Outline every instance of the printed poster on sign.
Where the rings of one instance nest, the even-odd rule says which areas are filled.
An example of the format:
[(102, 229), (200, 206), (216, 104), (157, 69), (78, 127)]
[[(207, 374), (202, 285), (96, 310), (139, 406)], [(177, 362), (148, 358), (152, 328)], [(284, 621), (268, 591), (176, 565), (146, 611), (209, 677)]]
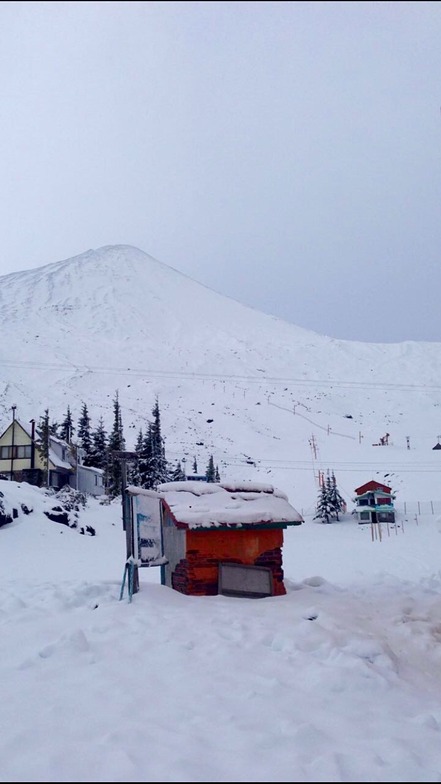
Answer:
[(161, 529), (160, 510), (159, 499), (139, 494), (141, 495), (132, 495), (132, 509), (134, 525), (134, 540), (135, 551), (134, 555), (141, 565), (149, 566), (160, 565), (166, 561), (163, 556), (162, 538)]

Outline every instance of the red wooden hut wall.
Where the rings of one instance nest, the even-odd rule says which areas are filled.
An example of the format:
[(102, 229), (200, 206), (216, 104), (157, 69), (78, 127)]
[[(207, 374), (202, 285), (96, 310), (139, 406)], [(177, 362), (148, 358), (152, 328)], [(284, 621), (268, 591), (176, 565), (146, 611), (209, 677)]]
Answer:
[(196, 595), (216, 595), (218, 591), (218, 562), (269, 567), (272, 571), (273, 581), (273, 595), (277, 596), (286, 594), (283, 578), (282, 559), (283, 527), (273, 528), (260, 528), (249, 526), (245, 528), (231, 528), (187, 529), (185, 533), (185, 557), (179, 561), (172, 574), (172, 587), (185, 594)]

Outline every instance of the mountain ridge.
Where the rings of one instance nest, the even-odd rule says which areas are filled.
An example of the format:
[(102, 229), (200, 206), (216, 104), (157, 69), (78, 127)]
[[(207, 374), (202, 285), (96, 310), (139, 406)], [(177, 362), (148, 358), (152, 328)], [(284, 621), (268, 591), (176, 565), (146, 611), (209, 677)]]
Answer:
[[(325, 467), (333, 464), (332, 440), (346, 438), (348, 459), (360, 463), (360, 452), (367, 453), (366, 472), (384, 458), (367, 449), (386, 431), (393, 433), (407, 467), (410, 455), (401, 451), (407, 434), (416, 440), (415, 425), (423, 408), (425, 438), (433, 440), (438, 431), (441, 364), (439, 343), (368, 344), (332, 339), (270, 316), (209, 289), (131, 245), (109, 245), (35, 270), (13, 273), (0, 278), (0, 326), (2, 341), (0, 360), (0, 430), (9, 424), (12, 404), (17, 405), (17, 415), (23, 422), (41, 416), (47, 407), (53, 419), (60, 421), (69, 405), (76, 420), (85, 401), (95, 427), (100, 416), (110, 430), (113, 398), (118, 389), (128, 445), (132, 449), (139, 428), (149, 419), (155, 399), (159, 398), (168, 454), (173, 461), (198, 452), (203, 465), (212, 452), (225, 470), (241, 471), (239, 478), (272, 481), (290, 495), (290, 481), (302, 485), (304, 470), (316, 477), (320, 462)], [(261, 438), (260, 455), (250, 455), (249, 445), (257, 432)], [(310, 443), (313, 434), (319, 447), (316, 460)], [(288, 474), (277, 466), (290, 465)], [(314, 480), (307, 494), (315, 493)]]

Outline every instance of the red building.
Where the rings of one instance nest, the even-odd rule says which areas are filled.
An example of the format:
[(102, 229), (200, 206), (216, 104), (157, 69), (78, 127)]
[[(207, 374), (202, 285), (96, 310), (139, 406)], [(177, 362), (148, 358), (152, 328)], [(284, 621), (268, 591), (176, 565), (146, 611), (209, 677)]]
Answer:
[(359, 523), (380, 523), (382, 522), (391, 523), (395, 522), (395, 512), (393, 502), (395, 498), (390, 487), (375, 480), (372, 480), (355, 489), (356, 496), (352, 499), (356, 504), (356, 512)]
[[(289, 503), (286, 495), (271, 485), (249, 482), (234, 483), (222, 482), (218, 483), (183, 481), (159, 485), (156, 492), (158, 498), (162, 553), (156, 548), (154, 553), (155, 563), (161, 563), (157, 558), (162, 556), (166, 563), (161, 564), (161, 583), (187, 595), (214, 595), (221, 593), (226, 595), (259, 597), (284, 595), (286, 591), (283, 580), (282, 550), (284, 528), (303, 524), (303, 518)], [(130, 494), (149, 494), (136, 503), (144, 503), (144, 511), (140, 516), (146, 518), (148, 504), (152, 504), (153, 492), (130, 487)], [(149, 551), (141, 539), (139, 551)]]

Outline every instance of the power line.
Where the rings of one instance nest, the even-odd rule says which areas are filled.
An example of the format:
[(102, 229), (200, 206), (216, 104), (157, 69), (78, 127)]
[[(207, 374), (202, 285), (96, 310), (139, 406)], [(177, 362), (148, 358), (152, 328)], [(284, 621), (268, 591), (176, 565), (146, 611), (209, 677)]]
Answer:
[[(368, 471), (382, 473), (386, 472), (390, 475), (394, 473), (412, 472), (425, 473), (439, 473), (440, 468), (428, 462), (412, 462), (411, 468), (408, 464), (391, 464), (383, 465), (375, 463), (371, 461), (346, 461), (330, 460), (329, 463), (340, 472), (350, 472), (354, 471), (367, 473)], [(311, 471), (312, 465), (311, 461), (303, 460), (265, 459), (253, 458), (254, 467), (266, 470), (304, 470)], [(230, 457), (227, 459), (219, 458), (219, 462), (224, 466), (229, 466), (233, 467), (251, 465), (246, 458), (238, 457)], [(167, 453), (179, 458), (180, 452), (173, 450)], [(317, 464), (325, 464), (326, 461), (318, 460)]]
[(222, 382), (229, 381), (233, 382), (242, 381), (261, 384), (265, 382), (275, 384), (287, 384), (294, 386), (307, 388), (316, 386), (333, 387), (364, 390), (368, 389), (413, 391), (424, 390), (441, 391), (441, 385), (392, 383), (363, 381), (341, 381), (334, 379), (304, 379), (281, 376), (253, 375), (222, 373), (206, 373), (191, 371), (177, 371), (155, 370), (148, 368), (129, 368), (87, 365), (77, 365), (73, 363), (52, 363), (0, 360), (0, 367), (39, 369), (44, 370), (65, 370), (73, 372), (124, 375), (151, 378), (176, 379), (185, 379), (192, 380), (196, 379), (218, 381)]

